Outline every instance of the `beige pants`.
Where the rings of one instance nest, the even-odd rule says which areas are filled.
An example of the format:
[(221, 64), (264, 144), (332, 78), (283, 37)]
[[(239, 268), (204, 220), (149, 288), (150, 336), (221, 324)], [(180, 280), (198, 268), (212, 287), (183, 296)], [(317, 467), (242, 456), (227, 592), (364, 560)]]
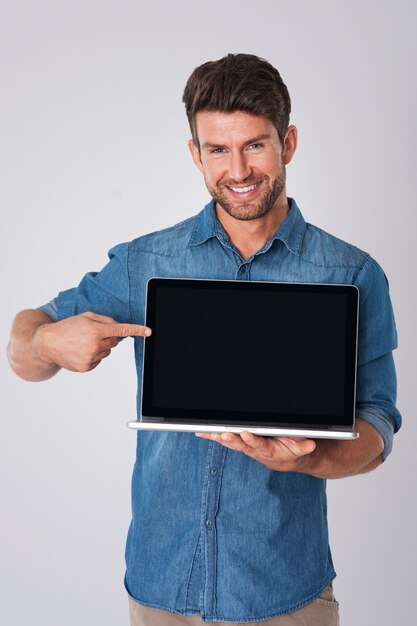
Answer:
[[(261, 624), (267, 626), (339, 626), (339, 619), (338, 604), (334, 596), (331, 584), (320, 595), (316, 600), (290, 614), (280, 617), (268, 619), (260, 622), (255, 622), (254, 626)], [(231, 626), (232, 622), (202, 622), (198, 616), (185, 616), (143, 606), (129, 597), (130, 620), (131, 626), (202, 626), (206, 624), (213, 624), (213, 626)], [(244, 624), (234, 622), (235, 626), (248, 626), (248, 622)]]

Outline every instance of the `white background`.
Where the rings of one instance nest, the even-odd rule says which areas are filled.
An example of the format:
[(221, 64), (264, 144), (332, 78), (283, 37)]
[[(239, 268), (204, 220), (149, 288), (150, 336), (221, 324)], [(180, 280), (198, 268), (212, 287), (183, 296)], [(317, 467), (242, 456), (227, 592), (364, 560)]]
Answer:
[[(231, 52), (248, 52), (264, 57), (279, 69), (293, 97), (292, 122), (299, 128), (299, 149), (288, 169), (288, 194), (295, 197), (307, 220), (370, 252), (381, 264), (389, 278), (400, 338), (396, 359), (399, 382), (399, 407), (405, 419), (389, 461), (374, 474), (329, 482), (329, 513), (331, 540), (338, 577), (335, 586), (344, 626), (384, 626), (410, 623), (415, 612), (416, 530), (416, 431), (413, 386), (415, 371), (415, 282), (416, 76), (416, 12), (413, 0), (285, 1), (212, 0), (204, 3), (119, 0), (0, 0), (0, 84), (1, 342), (5, 349), (12, 317), (18, 310), (43, 304), (60, 290), (76, 285), (85, 272), (103, 267), (110, 246), (177, 222), (199, 211), (208, 198), (201, 176), (191, 162), (186, 145), (189, 135), (181, 95), (187, 78), (196, 65)], [(24, 383), (10, 372), (5, 356), (1, 357), (0, 440), (1, 545), (0, 622), (9, 626), (123, 625), (129, 621), (123, 584), (125, 536), (130, 519), (130, 475), (134, 459), (135, 435), (124, 426), (135, 414), (135, 375), (131, 340), (127, 340), (95, 371), (85, 375), (63, 372), (46, 384)]]

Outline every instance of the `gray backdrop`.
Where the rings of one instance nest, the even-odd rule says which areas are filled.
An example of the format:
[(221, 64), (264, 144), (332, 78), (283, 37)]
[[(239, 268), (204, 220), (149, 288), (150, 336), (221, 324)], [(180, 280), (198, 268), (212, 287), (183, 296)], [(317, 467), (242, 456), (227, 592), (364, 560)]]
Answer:
[[(186, 145), (189, 135), (180, 95), (193, 67), (231, 52), (249, 52), (265, 57), (279, 68), (294, 100), (292, 120), (299, 128), (299, 149), (288, 169), (288, 193), (296, 198), (306, 219), (372, 253), (389, 276), (401, 345), (395, 355), (399, 381), (399, 406), (406, 420), (386, 465), (370, 475), (329, 482), (330, 529), (343, 625), (368, 626), (410, 622), (415, 594), (416, 546), (415, 414), (412, 379), (415, 369), (415, 209), (416, 13), (414, 1), (257, 0), (149, 2), (129, 0), (0, 0), (0, 148), (2, 249), (1, 264), (1, 343), (5, 348), (12, 316), (22, 308), (38, 306), (79, 281), (86, 271), (100, 269), (106, 261), (106, 251), (114, 244), (172, 224), (198, 212), (208, 197), (200, 174), (191, 163)], [(0, 622), (9, 626), (96, 624), (110, 626), (127, 624), (127, 605), (122, 581), (124, 541), (130, 517), (130, 480), (136, 437), (124, 424), (135, 415), (135, 376), (131, 340), (127, 340), (94, 372), (83, 375), (64, 372), (45, 384), (25, 383), (13, 375), (1, 357), (1, 530)]]

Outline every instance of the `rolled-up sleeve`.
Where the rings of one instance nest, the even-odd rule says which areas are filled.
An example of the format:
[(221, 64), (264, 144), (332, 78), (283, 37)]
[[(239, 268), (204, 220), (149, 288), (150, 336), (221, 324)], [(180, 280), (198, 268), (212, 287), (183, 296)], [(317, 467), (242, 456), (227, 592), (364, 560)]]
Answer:
[(395, 367), (392, 352), (398, 346), (396, 325), (386, 277), (382, 269), (374, 259), (368, 257), (358, 274), (355, 281), (360, 293), (360, 305), (358, 339), (358, 357), (356, 399), (356, 416), (370, 423), (380, 434), (384, 442), (383, 461), (392, 450), (394, 433), (401, 427), (401, 415), (396, 407), (397, 387)]
[(129, 296), (129, 285), (127, 265), (128, 261), (128, 244), (120, 244), (109, 251), (109, 261), (100, 272), (91, 272), (85, 275), (78, 286), (61, 292), (51, 301), (37, 309), (49, 316), (54, 322), (88, 311), (111, 317), (121, 323), (131, 323), (131, 318)]
[(57, 307), (56, 298), (41, 306), (36, 309), (44, 313), (54, 322), (58, 321), (59, 317), (58, 316), (58, 311)]

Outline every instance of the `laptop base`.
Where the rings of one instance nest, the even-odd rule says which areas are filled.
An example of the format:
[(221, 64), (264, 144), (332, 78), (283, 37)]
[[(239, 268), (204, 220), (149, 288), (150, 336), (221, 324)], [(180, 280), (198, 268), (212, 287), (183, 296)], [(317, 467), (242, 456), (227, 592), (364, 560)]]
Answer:
[(215, 432), (219, 433), (226, 432), (238, 433), (245, 432), (251, 432), (255, 434), (264, 436), (287, 437), (298, 437), (302, 438), (346, 440), (356, 439), (359, 437), (359, 433), (353, 430), (341, 431), (328, 430), (304, 429), (278, 428), (238, 426), (222, 426), (189, 424), (191, 425), (166, 423), (166, 424), (147, 422), (139, 420), (127, 422), (127, 426), (132, 429), (141, 430), (170, 431), (181, 432)]

